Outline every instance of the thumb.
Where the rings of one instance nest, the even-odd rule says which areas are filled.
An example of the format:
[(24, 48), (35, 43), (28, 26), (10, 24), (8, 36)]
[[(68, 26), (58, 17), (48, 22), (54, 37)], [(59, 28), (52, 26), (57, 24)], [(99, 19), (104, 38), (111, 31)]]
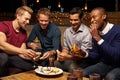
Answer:
[(57, 54), (60, 54), (60, 51), (58, 50), (56, 50)]
[(57, 54), (57, 61), (59, 61), (58, 54), (59, 56), (60, 52), (59, 50), (56, 50)]

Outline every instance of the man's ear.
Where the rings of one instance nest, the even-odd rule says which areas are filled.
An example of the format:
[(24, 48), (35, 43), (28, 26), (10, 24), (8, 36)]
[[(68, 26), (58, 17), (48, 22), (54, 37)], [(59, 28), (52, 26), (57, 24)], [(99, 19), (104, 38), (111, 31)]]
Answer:
[(105, 19), (106, 19), (106, 15), (103, 15), (102, 18)]

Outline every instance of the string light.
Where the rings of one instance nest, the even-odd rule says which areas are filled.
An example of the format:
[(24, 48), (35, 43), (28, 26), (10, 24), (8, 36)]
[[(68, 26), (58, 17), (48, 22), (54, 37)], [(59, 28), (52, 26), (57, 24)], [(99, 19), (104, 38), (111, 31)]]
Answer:
[(87, 11), (88, 10), (87, 1), (88, 0), (86, 0), (85, 7), (84, 5), (84, 10)]
[(39, 0), (36, 0), (37, 3), (39, 3)]
[(87, 4), (86, 2), (84, 9), (85, 10), (89, 9), (88, 8)]
[(60, 0), (58, 3), (58, 8), (60, 8), (61, 7)]

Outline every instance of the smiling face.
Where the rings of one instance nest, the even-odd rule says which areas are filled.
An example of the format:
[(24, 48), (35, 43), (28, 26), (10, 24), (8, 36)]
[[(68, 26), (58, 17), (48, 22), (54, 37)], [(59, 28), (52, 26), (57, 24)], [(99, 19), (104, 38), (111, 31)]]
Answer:
[(69, 19), (70, 19), (70, 23), (73, 28), (73, 30), (78, 31), (76, 30), (80, 27), (81, 21), (79, 17), (79, 14), (75, 13), (77, 14), (70, 14)]
[(42, 29), (46, 29), (48, 25), (50, 20), (48, 15), (43, 14), (39, 14), (38, 20), (40, 25)]
[(95, 9), (91, 11), (90, 15), (91, 21), (91, 25), (96, 25), (97, 29), (102, 29), (106, 26), (104, 26), (105, 19), (106, 21), (106, 16), (105, 11), (101, 8), (97, 9)]
[(27, 24), (29, 24), (29, 22), (31, 18), (31, 14), (26, 11), (21, 15), (19, 13), (17, 16), (18, 23), (19, 25), (20, 26), (24, 29)]

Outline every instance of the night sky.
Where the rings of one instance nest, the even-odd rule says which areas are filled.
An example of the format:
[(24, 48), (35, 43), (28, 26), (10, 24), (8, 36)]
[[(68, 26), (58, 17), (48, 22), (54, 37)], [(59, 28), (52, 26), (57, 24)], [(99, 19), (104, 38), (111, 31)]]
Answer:
[[(61, 7), (65, 8), (64, 9), (64, 12), (68, 12), (69, 11), (74, 7), (79, 7), (83, 8), (85, 4), (86, 0), (44, 0), (40, 0), (40, 2), (38, 3), (36, 3), (36, 0), (27, 0), (27, 5), (31, 7), (34, 11), (35, 13), (39, 8), (44, 7), (48, 7), (48, 5), (51, 5), (51, 11), (58, 11), (60, 10), (57, 5), (58, 5), (58, 2), (60, 1), (61, 3)], [(96, 7), (103, 7), (108, 11), (115, 11), (115, 0), (87, 0), (88, 7), (88, 11), (92, 11), (90, 10)], [(22, 0), (0, 0), (0, 12), (15, 12), (16, 8), (20, 7), (22, 4)], [(119, 7), (119, 12), (120, 10), (120, 6)], [(120, 0), (119, 3), (120, 4)]]

